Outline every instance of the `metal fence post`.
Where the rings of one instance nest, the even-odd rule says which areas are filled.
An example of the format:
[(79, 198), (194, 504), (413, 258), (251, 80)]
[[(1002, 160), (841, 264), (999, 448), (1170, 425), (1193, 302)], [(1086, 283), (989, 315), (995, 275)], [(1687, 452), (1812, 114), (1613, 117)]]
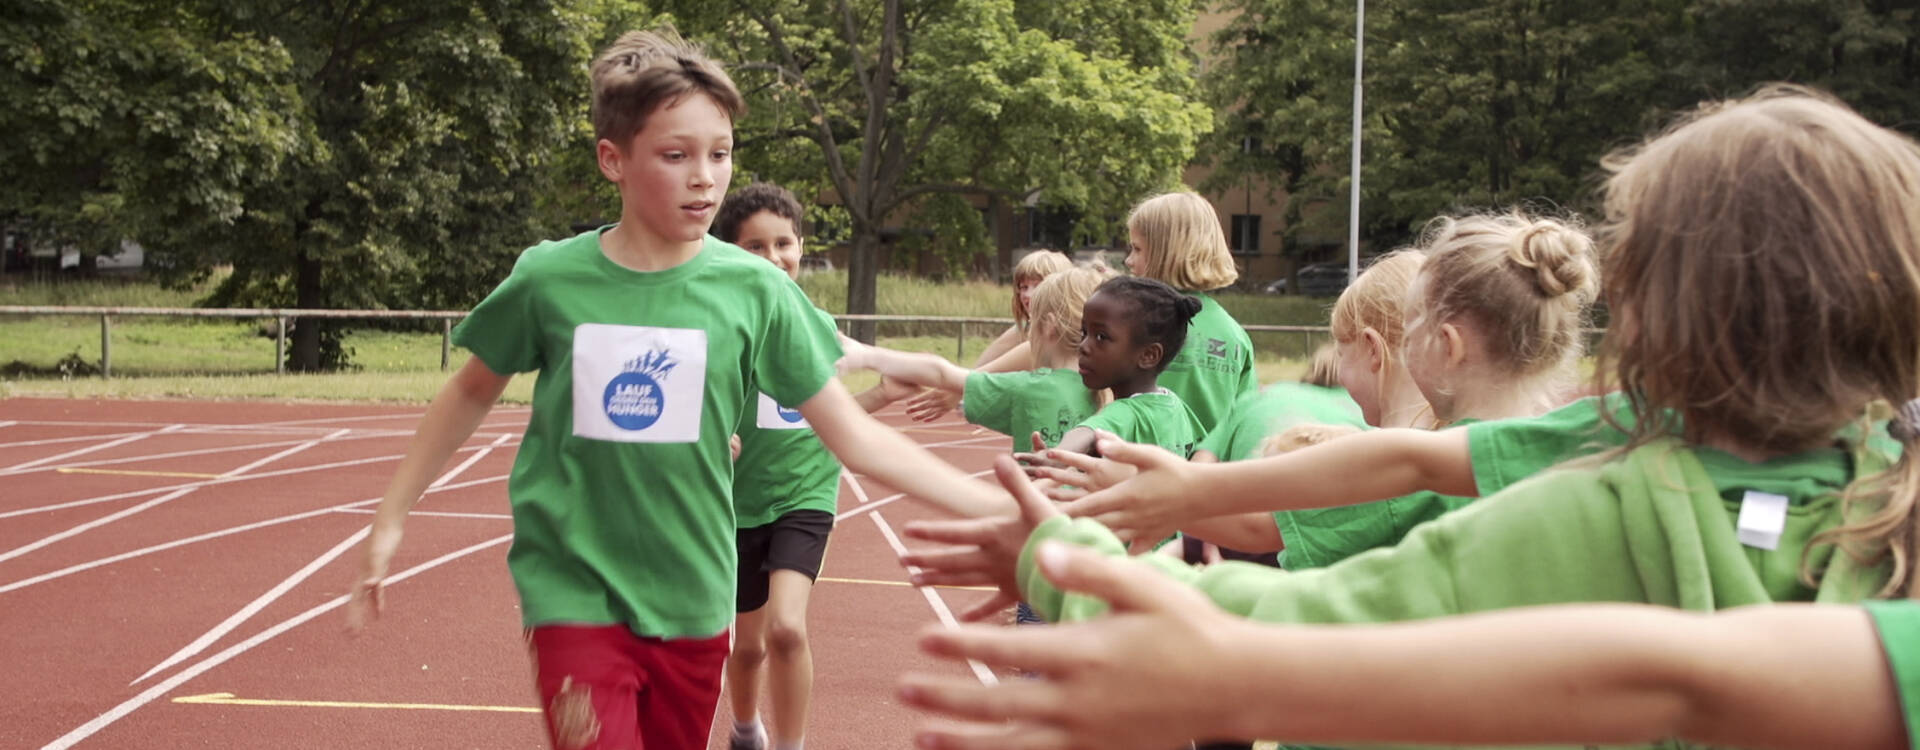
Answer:
[(276, 374), (285, 374), (285, 357), (287, 318), (280, 315), (277, 319), (276, 334), (275, 367)]
[(956, 348), (955, 363), (961, 363), (964, 361), (964, 344), (967, 325), (964, 321), (958, 324), (958, 332), (956, 336)]
[(444, 373), (450, 369), (450, 334), (453, 321), (449, 318), (443, 318), (441, 349), (441, 368)]
[(102, 313), (100, 320), (101, 364), (100, 368), (102, 377), (111, 377), (111, 351), (110, 316)]

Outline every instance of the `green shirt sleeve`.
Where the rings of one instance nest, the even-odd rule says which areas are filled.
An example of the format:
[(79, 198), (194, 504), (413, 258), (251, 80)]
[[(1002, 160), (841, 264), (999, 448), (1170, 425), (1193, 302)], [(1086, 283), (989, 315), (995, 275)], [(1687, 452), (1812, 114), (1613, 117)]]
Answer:
[[(1536, 417), (1479, 422), (1466, 426), (1470, 457), (1479, 496), (1489, 496), (1563, 461), (1624, 445), (1628, 435), (1607, 424), (1601, 414), (1602, 398), (1588, 397)], [(1616, 417), (1625, 420), (1624, 399), (1610, 397), (1623, 412)]]
[(538, 322), (534, 315), (533, 294), (536, 285), (524, 261), (537, 247), (523, 254), (511, 274), (470, 312), (453, 331), (453, 343), (471, 351), (494, 373), (506, 375), (541, 369), (543, 362), (541, 355)]
[[(962, 402), (964, 418), (970, 423), (1008, 435), (1013, 435), (1014, 398), (1017, 388), (1013, 387), (1009, 377), (1019, 373), (991, 373), (974, 371), (966, 378)], [(1023, 436), (1014, 435), (1016, 439)]]
[(1920, 750), (1920, 601), (1902, 599), (1866, 602), (1864, 606), (1874, 622), (1898, 692), (1898, 698), (1906, 724), (1910, 748)]
[(842, 355), (831, 316), (813, 306), (795, 282), (770, 268), (775, 277), (768, 309), (765, 337), (754, 345), (753, 376), (758, 388), (780, 404), (792, 408), (797, 408), (818, 393), (835, 374), (834, 364)]
[(1134, 405), (1123, 399), (1114, 401), (1083, 421), (1078, 426), (1109, 431), (1130, 442), (1141, 442), (1139, 435), (1139, 425), (1140, 417)]

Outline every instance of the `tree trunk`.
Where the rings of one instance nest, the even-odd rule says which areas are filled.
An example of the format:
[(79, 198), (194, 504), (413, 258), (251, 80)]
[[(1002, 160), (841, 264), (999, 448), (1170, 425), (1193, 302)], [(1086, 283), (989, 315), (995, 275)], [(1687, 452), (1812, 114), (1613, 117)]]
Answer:
[[(294, 326), (289, 356), (289, 370), (296, 372), (314, 372), (320, 370), (320, 334), (323, 321), (315, 319), (299, 320)], [(321, 307), (321, 263), (303, 251), (296, 256), (296, 308), (317, 309)]]
[[(848, 273), (847, 311), (851, 314), (874, 314), (876, 310), (876, 286), (878, 262), (877, 254), (881, 242), (877, 227), (856, 222), (851, 250), (849, 254)], [(876, 327), (872, 321), (855, 321), (850, 324), (849, 335), (856, 340), (870, 344), (875, 343)]]

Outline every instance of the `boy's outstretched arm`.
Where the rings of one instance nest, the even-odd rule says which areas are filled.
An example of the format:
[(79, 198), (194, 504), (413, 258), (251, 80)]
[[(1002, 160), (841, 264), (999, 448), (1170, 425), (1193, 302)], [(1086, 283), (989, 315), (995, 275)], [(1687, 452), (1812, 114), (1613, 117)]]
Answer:
[(853, 342), (849, 339), (842, 339), (846, 354), (841, 363), (842, 371), (870, 369), (881, 374), (913, 385), (939, 389), (953, 393), (963, 393), (969, 371), (956, 365), (937, 355), (922, 353), (908, 353)]
[(496, 374), (477, 357), (472, 357), (444, 385), (429, 406), (374, 515), (368, 539), (362, 548), (358, 574), (351, 591), (347, 609), (350, 627), (358, 629), (380, 614), (383, 601), (382, 584), (390, 561), (401, 540), (406, 515), (450, 456), (471, 436), (499, 398), (513, 376)]
[(817, 394), (798, 407), (821, 441), (851, 470), (874, 477), (902, 491), (967, 518), (1013, 514), (1016, 508), (1008, 495), (995, 486), (973, 478), (941, 460), (904, 435), (878, 422), (860, 407), (836, 377), (830, 380)]
[[(922, 709), (988, 725), (922, 731), (921, 748), (975, 748), (1018, 739), (1030, 748), (1094, 746), (1148, 750), (1191, 736), (1344, 744), (1638, 743), (1674, 737), (1720, 746), (1878, 750), (1909, 747), (1899, 696), (1868, 614), (1857, 608), (1819, 605), (1763, 606), (1707, 615), (1640, 606), (1582, 605), (1513, 611), (1382, 626), (1310, 627), (1265, 625), (1230, 617), (1183, 585), (1129, 560), (1061, 546), (1041, 550), (1039, 566), (1057, 585), (1109, 601), (1113, 615), (1088, 622), (1034, 629), (970, 627), (927, 634), (922, 645), (937, 656), (1020, 669), (1043, 677), (991, 686), (950, 678), (909, 676), (901, 695)], [(1242, 698), (1221, 703), (1219, 693)]]
[(1195, 465), (1161, 449), (1111, 440), (1100, 440), (1099, 451), (1104, 458), (1132, 465), (1139, 470), (1132, 478), (1075, 501), (1068, 506), (1069, 515), (1094, 518), (1121, 535), (1163, 535), (1200, 519), (1243, 513), (1342, 506), (1382, 500), (1425, 490), (1451, 495), (1474, 496), (1477, 492), (1466, 431), (1459, 428), (1437, 432), (1407, 429), (1377, 429), (1267, 458), (1208, 465)]

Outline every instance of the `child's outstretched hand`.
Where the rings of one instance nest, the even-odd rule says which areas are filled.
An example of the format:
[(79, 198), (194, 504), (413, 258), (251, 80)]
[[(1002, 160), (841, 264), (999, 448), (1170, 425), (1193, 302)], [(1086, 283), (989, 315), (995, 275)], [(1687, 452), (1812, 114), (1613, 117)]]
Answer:
[(1096, 620), (1044, 628), (972, 626), (927, 632), (920, 641), (923, 651), (948, 661), (975, 659), (992, 666), (1018, 669), (1038, 677), (984, 685), (972, 679), (909, 673), (901, 682), (900, 697), (911, 706), (965, 722), (923, 726), (916, 736), (917, 747), (960, 750), (1009, 747), (1044, 750), (1092, 747), (1149, 750), (1183, 746), (1193, 737), (1222, 737), (1235, 725), (1230, 712), (1245, 707), (1219, 699), (1219, 675), (1227, 674), (1237, 656), (1222, 633), (1250, 627), (1219, 609), (1201, 594), (1128, 559), (1114, 558), (1051, 542), (1037, 552), (1040, 569), (1061, 589), (1093, 595), (1111, 604), (1111, 615)]
[[(1029, 474), (1038, 478), (1051, 480), (1055, 489), (1049, 490), (1049, 496), (1056, 501), (1069, 501), (1083, 497), (1087, 494), (1117, 485), (1135, 476), (1139, 472), (1135, 465), (1080, 453), (1056, 450), (1046, 450), (1042, 455), (1046, 461), (1029, 469)], [(1119, 442), (1119, 438), (1112, 433), (1102, 430), (1095, 433), (1100, 440)]]
[(1132, 471), (1134, 475), (1065, 505), (1063, 509), (1069, 516), (1094, 518), (1126, 542), (1163, 539), (1186, 523), (1195, 520), (1186, 513), (1186, 496), (1193, 486), (1195, 467), (1183, 458), (1156, 446), (1130, 443), (1107, 437), (1098, 442), (1098, 448), (1106, 463), (1114, 466), (1094, 465), (1105, 477), (1114, 478)]
[(1029, 480), (1010, 456), (1002, 455), (994, 459), (994, 473), (1014, 497), (1020, 511), (1018, 516), (910, 523), (904, 530), (908, 537), (950, 545), (943, 549), (909, 552), (900, 559), (910, 570), (912, 583), (917, 586), (941, 585), (992, 586), (999, 588), (999, 594), (962, 615), (962, 620), (980, 620), (1011, 605), (1021, 597), (1017, 577), (1018, 557), (1036, 526), (1062, 514)]
[(402, 529), (396, 525), (387, 525), (376, 522), (371, 528), (367, 539), (363, 546), (359, 569), (350, 591), (346, 609), (349, 631), (356, 634), (380, 616), (384, 608), (384, 584), (390, 562), (402, 539)]
[(926, 423), (936, 421), (959, 405), (960, 399), (958, 395), (939, 389), (929, 389), (908, 403), (906, 410), (909, 417), (918, 422)]

